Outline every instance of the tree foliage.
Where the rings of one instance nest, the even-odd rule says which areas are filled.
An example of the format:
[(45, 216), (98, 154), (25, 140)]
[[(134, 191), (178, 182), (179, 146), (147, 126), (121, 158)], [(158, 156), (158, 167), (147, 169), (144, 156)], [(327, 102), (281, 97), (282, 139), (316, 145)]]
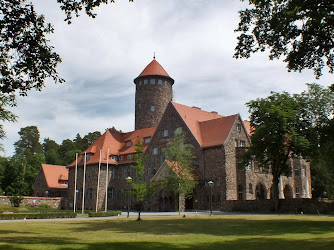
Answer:
[(238, 28), (234, 31), (241, 33), (238, 38), (238, 43), (235, 49), (236, 51), (234, 57), (239, 58), (249, 58), (251, 54), (260, 51), (269, 50), (269, 58), (271, 59), (283, 57), (289, 71), (301, 71), (304, 69), (312, 69), (317, 78), (322, 75), (322, 69), (327, 66), (330, 73), (333, 73), (334, 65), (334, 2), (331, 0), (248, 0), (252, 8), (243, 10), (239, 12), (240, 20)]
[(334, 94), (330, 89), (317, 84), (307, 84), (308, 89), (299, 95), (294, 95), (302, 107), (301, 114), (303, 122), (306, 124), (307, 129), (305, 133), (306, 138), (310, 141), (310, 147), (309, 156), (311, 160), (312, 174), (313, 197), (323, 197), (324, 192), (326, 192), (328, 197), (334, 197), (334, 182), (332, 181), (334, 176), (334, 130), (334, 122), (333, 118), (334, 112)]
[(181, 209), (181, 198), (184, 197), (184, 198), (191, 197), (196, 184), (192, 171), (191, 166), (194, 157), (192, 153), (192, 145), (186, 143), (186, 136), (182, 130), (176, 130), (174, 133), (174, 140), (169, 142), (166, 148), (163, 149), (163, 153), (166, 159), (171, 163), (171, 167), (168, 174), (167, 179), (167, 187), (174, 192), (179, 195), (179, 212)]
[(134, 156), (134, 163), (133, 167), (137, 173), (136, 178), (128, 179), (127, 180), (131, 187), (131, 190), (126, 191), (137, 198), (137, 202), (136, 207), (138, 212), (138, 216), (137, 220), (141, 220), (141, 210), (142, 212), (144, 202), (148, 199), (150, 195), (151, 195), (158, 184), (151, 184), (146, 182), (144, 178), (145, 174), (145, 158), (146, 158), (143, 154), (143, 147), (142, 143), (139, 138), (136, 143), (135, 146), (136, 153)]
[(15, 142), (14, 144), (15, 148), (15, 152), (16, 154), (20, 154), (26, 157), (27, 161), (28, 160), (35, 154), (39, 153), (43, 153), (43, 148), (40, 142), (40, 134), (38, 129), (37, 126), (30, 126), (22, 128), (21, 128), (19, 132), (20, 137), (19, 141)]
[(28, 3), (24, 0), (1, 0), (0, 5), (0, 93), (10, 93), (14, 94), (17, 89), (21, 95), (27, 95), (27, 90), (34, 89), (41, 90), (44, 86), (44, 82), (46, 78), (51, 77), (56, 82), (63, 82), (64, 80), (60, 78), (56, 69), (57, 65), (61, 62), (59, 55), (53, 51), (53, 47), (49, 45), (49, 41), (45, 38), (47, 34), (53, 33), (53, 28), (50, 24), (46, 24), (45, 19), (43, 15), (37, 15), (32, 4)]
[(303, 134), (305, 128), (301, 118), (301, 106), (292, 95), (286, 92), (280, 93), (276, 93), (272, 92), (267, 98), (261, 98), (251, 101), (246, 104), (249, 109), (251, 123), (253, 128), (251, 140), (251, 145), (245, 155), (248, 159), (252, 159), (258, 162), (262, 167), (267, 168), (270, 166), (273, 177), (273, 195), (274, 199), (278, 200), (278, 185), (280, 175), (286, 175), (290, 173), (291, 169), (287, 164), (287, 160), (291, 157), (307, 154), (310, 144)]
[[(65, 21), (67, 21), (69, 25), (70, 24), (73, 16), (71, 15), (75, 14), (76, 17), (78, 17), (80, 12), (84, 9), (86, 14), (91, 17), (95, 19), (96, 15), (93, 11), (96, 7), (98, 7), (102, 4), (115, 3), (115, 0), (97, 0), (99, 1), (93, 0), (57, 0), (57, 1), (60, 5), (61, 10), (65, 11), (66, 17)], [(129, 2), (133, 2), (133, 0), (129, 0)]]

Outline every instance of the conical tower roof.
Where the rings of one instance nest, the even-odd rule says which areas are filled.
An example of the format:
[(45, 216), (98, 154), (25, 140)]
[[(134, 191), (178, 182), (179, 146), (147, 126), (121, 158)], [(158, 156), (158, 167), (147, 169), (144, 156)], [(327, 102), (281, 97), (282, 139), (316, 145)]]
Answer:
[(137, 83), (137, 80), (151, 76), (157, 76), (169, 79), (172, 85), (174, 84), (174, 79), (172, 79), (162, 66), (158, 63), (156, 59), (154, 58), (145, 68), (140, 74), (137, 78), (134, 79), (134, 82)]

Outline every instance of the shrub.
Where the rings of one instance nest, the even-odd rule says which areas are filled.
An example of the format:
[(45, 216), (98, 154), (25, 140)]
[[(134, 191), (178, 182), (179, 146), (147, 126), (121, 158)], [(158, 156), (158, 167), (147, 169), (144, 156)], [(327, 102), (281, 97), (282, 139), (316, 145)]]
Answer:
[(77, 215), (77, 213), (71, 212), (61, 212), (63, 213), (57, 212), (47, 212), (43, 213), (16, 213), (4, 214), (0, 214), (0, 219), (2, 220), (21, 219), (41, 219), (60, 218), (75, 218)]
[(23, 197), (21, 196), (13, 196), (9, 197), (9, 199), (11, 203), (12, 206), (15, 207), (19, 207), (23, 199)]
[(110, 211), (104, 212), (101, 211), (97, 212), (88, 212), (88, 217), (104, 217), (115, 216), (120, 215), (123, 213), (120, 211)]

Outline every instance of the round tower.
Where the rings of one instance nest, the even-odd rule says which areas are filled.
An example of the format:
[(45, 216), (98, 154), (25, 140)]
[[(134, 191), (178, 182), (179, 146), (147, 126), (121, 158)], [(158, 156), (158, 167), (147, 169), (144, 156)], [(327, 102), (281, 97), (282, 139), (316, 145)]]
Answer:
[(137, 78), (134, 79), (134, 83), (136, 84), (135, 107), (135, 130), (157, 126), (160, 121), (165, 110), (169, 102), (172, 101), (173, 95), (172, 86), (174, 83), (174, 81), (168, 74), (160, 64), (156, 61), (155, 56), (151, 63), (146, 66), (146, 67)]

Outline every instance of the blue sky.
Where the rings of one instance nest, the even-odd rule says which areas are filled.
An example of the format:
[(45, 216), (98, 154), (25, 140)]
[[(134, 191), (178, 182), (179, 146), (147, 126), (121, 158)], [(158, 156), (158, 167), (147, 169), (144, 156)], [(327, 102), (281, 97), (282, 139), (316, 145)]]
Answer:
[(124, 131), (132, 131), (134, 127), (134, 101), (135, 87), (133, 81), (153, 58), (155, 51), (157, 60), (175, 81), (174, 88), (174, 101), (191, 106), (197, 106), (208, 111), (216, 111), (222, 115), (240, 113), (243, 119), (248, 119), (246, 102), (255, 98), (268, 96), (271, 91), (298, 93), (306, 89), (305, 83), (315, 82), (327, 86), (332, 83), (333, 75), (325, 74), (319, 80), (315, 79), (312, 71), (306, 70), (301, 73), (288, 73), (285, 64), (278, 60), (270, 61), (265, 53), (256, 54), (249, 59), (232, 59), (237, 41), (235, 32), (238, 22), (238, 11), (247, 7), (247, 3), (236, 0), (135, 0), (133, 4), (125, 0), (115, 0), (116, 3), (103, 6), (96, 10), (97, 16), (94, 20), (82, 13), (79, 18), (74, 18), (71, 26), (64, 22), (65, 15), (60, 10), (56, 0), (33, 0), (37, 11), (44, 14), (47, 22), (54, 24), (55, 33), (49, 36), (50, 42), (63, 60), (58, 69), (61, 76), (66, 79), (66, 83), (56, 85), (50, 80), (46, 81), (46, 86), (41, 92), (31, 91), (27, 97), (18, 97), (18, 106), (12, 110), (19, 118), (17, 123), (11, 124), (6, 123), (4, 127), (8, 136), (3, 142), (6, 156), (12, 155), (14, 150), (13, 143), (19, 139), (18, 132), (24, 126), (37, 125), (41, 135), (41, 142), (47, 137), (60, 143), (67, 138), (74, 139), (77, 133), (83, 135), (97, 130), (103, 132), (108, 127), (114, 126)]

